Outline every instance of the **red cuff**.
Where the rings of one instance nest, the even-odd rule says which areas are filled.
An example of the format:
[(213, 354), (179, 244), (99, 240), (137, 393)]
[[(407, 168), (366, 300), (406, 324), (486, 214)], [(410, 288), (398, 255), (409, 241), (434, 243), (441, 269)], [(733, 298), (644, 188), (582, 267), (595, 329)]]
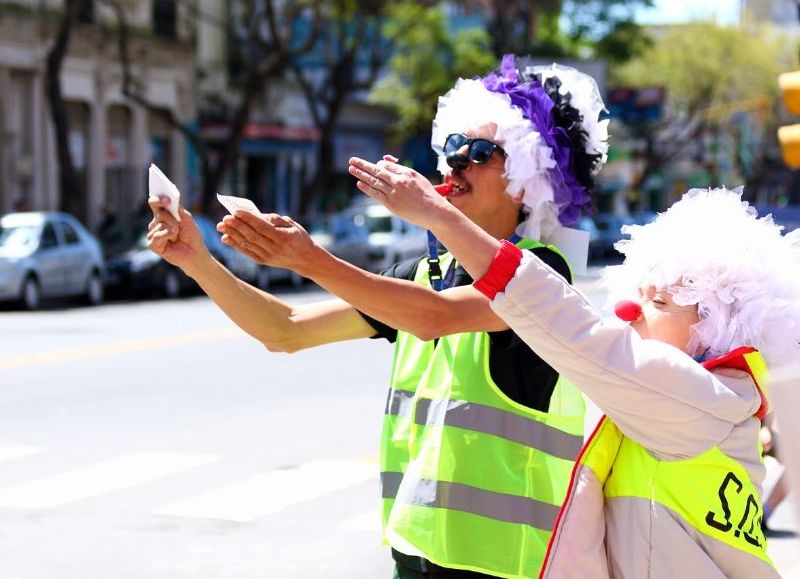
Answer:
[(522, 259), (522, 251), (515, 245), (506, 240), (502, 240), (500, 247), (495, 255), (489, 268), (483, 277), (473, 283), (473, 287), (485, 295), (491, 300), (495, 299), (496, 294), (504, 290), (506, 286), (513, 277)]

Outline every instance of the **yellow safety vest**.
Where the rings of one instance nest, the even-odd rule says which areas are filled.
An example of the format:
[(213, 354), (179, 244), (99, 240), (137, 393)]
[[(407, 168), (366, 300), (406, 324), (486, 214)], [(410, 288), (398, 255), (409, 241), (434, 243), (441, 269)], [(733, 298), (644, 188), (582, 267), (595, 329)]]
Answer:
[[(671, 510), (697, 531), (760, 559), (774, 567), (766, 551), (766, 542), (761, 527), (763, 511), (759, 495), (745, 468), (715, 446), (702, 454), (688, 459), (663, 461), (656, 458), (640, 444), (624, 435), (610, 418), (604, 417), (581, 453), (578, 464), (588, 466), (602, 483), (605, 500), (628, 497), (644, 499), (661, 505)], [(726, 355), (703, 363), (708, 370), (717, 367), (734, 368), (746, 371), (752, 376), (762, 399), (762, 405), (756, 416), (763, 417), (767, 410), (768, 402), (766, 389), (767, 369), (761, 353), (752, 348), (740, 348)]]
[[(436, 341), (423, 341), (406, 332), (398, 332), (391, 382), (384, 421), (381, 457), (384, 538), (396, 549), (407, 554), (421, 556), (440, 566), (511, 578), (535, 577), (541, 564), (559, 508), (566, 493), (574, 461), (583, 443), (584, 401), (579, 391), (562, 377), (557, 381), (547, 413), (531, 409), (509, 399), (492, 380), (489, 370), (489, 336), (485, 333), (464, 333), (443, 337)], [(428, 285), (428, 271), (424, 260), (417, 269), (415, 282)], [(542, 246), (537, 242), (524, 240), (518, 244), (524, 248)], [(440, 260), (445, 271), (453, 258), (446, 253)]]

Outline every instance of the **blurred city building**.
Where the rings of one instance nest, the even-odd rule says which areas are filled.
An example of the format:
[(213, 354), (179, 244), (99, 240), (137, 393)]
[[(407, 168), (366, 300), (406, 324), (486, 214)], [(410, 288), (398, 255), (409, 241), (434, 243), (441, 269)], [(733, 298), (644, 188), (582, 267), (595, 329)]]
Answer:
[(800, 35), (800, 3), (796, 0), (742, 0), (742, 7), (745, 21), (764, 23), (768, 23), (780, 27), (784, 32), (793, 34)]
[[(269, 55), (269, 27), (260, 1), (194, 0), (190, 2), (118, 0), (128, 26), (130, 69), (133, 86), (146, 104), (126, 96), (118, 46), (120, 22), (107, 3), (93, 1), (75, 25), (60, 77), (69, 119), (69, 150), (85, 192), (84, 213), (76, 215), (95, 231), (119, 218), (127, 219), (142, 208), (146, 187), (146, 169), (151, 161), (159, 165), (182, 191), (182, 203), (189, 208), (215, 213), (204, 185), (209, 163), (183, 135), (194, 134), (208, 148), (212, 164), (224, 155), (248, 81), (246, 66)], [(333, 68), (331, 38), (354, 35), (354, 25), (329, 17), (310, 51), (277, 67), (252, 101), (234, 162), (214, 186), (222, 192), (251, 197), (263, 210), (293, 214), (308, 211), (307, 190), (318, 168), (321, 149), (326, 149), (340, 190), (339, 207), (354, 193), (346, 169), (349, 155), (378, 158), (387, 150), (386, 133), (394, 118), (385, 108), (368, 104), (366, 88), (345, 91), (330, 131), (320, 130), (320, 117), (311, 114), (307, 89), (324, 94)], [(19, 209), (63, 209), (55, 135), (45, 85), (46, 59), (64, 12), (64, 0), (19, 0), (0, 3), (0, 214)], [(386, 58), (377, 63), (369, 50), (370, 35), (344, 70), (358, 84), (386, 62)], [(298, 38), (313, 25), (309, 10), (298, 21)], [(317, 209), (325, 209), (330, 190), (316, 196)], [(258, 34), (253, 33), (253, 13), (262, 15)]]
[[(185, 140), (155, 111), (147, 110), (122, 95), (121, 72), (113, 30), (115, 15), (102, 3), (94, 3), (81, 15), (60, 75), (70, 121), (69, 148), (86, 194), (86, 214), (79, 216), (93, 229), (106, 220), (136, 211), (143, 203), (146, 168), (151, 161), (162, 167), (182, 190), (187, 182)], [(56, 0), (19, 0), (0, 3), (0, 213), (22, 209), (52, 210), (61, 207), (55, 138), (44, 85), (45, 59), (56, 32), (64, 2)], [(137, 78), (151, 103), (180, 118), (195, 118), (195, 32), (189, 25), (187, 10), (174, 0), (120, 2), (131, 30), (130, 53)]]
[[(292, 24), (293, 40), (314, 37), (311, 48), (275, 66), (247, 108), (240, 141), (233, 138), (254, 63), (263, 62), (273, 49), (262, 0), (118, 0), (111, 2), (87, 1), (89, 7), (76, 24), (60, 76), (69, 118), (68, 147), (82, 184), (81, 203), (74, 214), (96, 231), (144, 209), (147, 164), (155, 161), (181, 189), (184, 206), (217, 217), (216, 191), (249, 197), (263, 210), (298, 215), (339, 210), (357, 193), (346, 170), (350, 155), (375, 159), (390, 151), (434, 179), (437, 172), (427, 129), (393, 140), (390, 133), (401, 113), (371, 103), (369, 86), (391, 74), (389, 39), (382, 35), (388, 16), (379, 5), (359, 4), (359, 18), (342, 17), (329, 2), (311, 3)], [(521, 34), (521, 46), (491, 46), (492, 50), (512, 48), (540, 65), (557, 60), (595, 76), (613, 120), (609, 162), (599, 177), (598, 212), (622, 215), (665, 208), (687, 187), (746, 183), (758, 203), (796, 203), (800, 197), (779, 160), (777, 142), (771, 135), (768, 90), (739, 97), (690, 103), (664, 80), (669, 67), (653, 66), (659, 76), (645, 80), (641, 74), (619, 75), (621, 65), (594, 53), (584, 60), (547, 56), (542, 22), (558, 17), (557, 5), (516, 2), (504, 12), (502, 2), (473, 1), (442, 4), (448, 35), (476, 28), (488, 34), (504, 23)], [(46, 90), (46, 60), (63, 13), (64, 0), (0, 0), (0, 211), (64, 209), (54, 128)], [(791, 34), (800, 28), (797, 0), (750, 0), (739, 4), (748, 21)], [(119, 22), (110, 5), (122, 7), (129, 30), (130, 72), (139, 100), (127, 95), (118, 50)], [(647, 27), (655, 46), (669, 45), (678, 24)], [(321, 31), (312, 25), (313, 5), (323, 8)], [(429, 57), (448, 60), (447, 48)], [(276, 11), (293, 4), (276, 1)], [(231, 163), (217, 163), (232, 152)], [(748, 86), (749, 78), (730, 86)], [(502, 39), (490, 34), (492, 44)]]
[[(222, 193), (248, 196), (262, 209), (288, 213), (297, 203), (306, 174), (312, 169), (315, 157), (314, 150), (318, 137), (301, 96), (280, 81), (270, 83), (268, 89), (258, 96), (244, 128), (239, 159), (231, 171), (231, 178), (224, 181)], [(197, 43), (199, 134), (215, 151), (220, 151), (231, 132), (231, 124), (240, 96), (238, 90), (242, 83), (242, 60), (259, 48), (246, 24), (243, 3), (201, 0), (200, 5), (208, 17), (199, 23)]]
[[(304, 196), (317, 169), (325, 136), (317, 125), (297, 75), (302, 75), (308, 89), (324, 95), (326, 78), (337, 57), (333, 54), (341, 48), (332, 46), (330, 40), (342, 23), (323, 18), (321, 31), (312, 49), (295, 60), (298, 73), (275, 75), (257, 98), (244, 129), (238, 160), (223, 184), (226, 192), (251, 198), (262, 210), (294, 215), (323, 207), (310, 208)], [(212, 148), (221, 148), (228, 137), (244, 79), (242, 73), (245, 60), (264, 51), (263, 43), (247, 26), (248, 2), (223, 2), (216, 0), (201, 0), (202, 11), (214, 17), (198, 25), (198, 111), (199, 134)], [(385, 109), (367, 104), (367, 90), (355, 90), (345, 95), (329, 136), (332, 152), (331, 167), (343, 186), (352, 190), (347, 172), (348, 158), (356, 154), (369, 158), (379, 158), (387, 151), (386, 132), (393, 119)], [(356, 82), (367, 79), (374, 64), (365, 43), (355, 51), (352, 63), (342, 74), (351, 75)], [(301, 39), (312, 26), (310, 14), (296, 24)], [(354, 25), (341, 29), (348, 35), (355, 35)], [(322, 194), (315, 200), (325, 204)], [(350, 190), (339, 203), (343, 205)]]

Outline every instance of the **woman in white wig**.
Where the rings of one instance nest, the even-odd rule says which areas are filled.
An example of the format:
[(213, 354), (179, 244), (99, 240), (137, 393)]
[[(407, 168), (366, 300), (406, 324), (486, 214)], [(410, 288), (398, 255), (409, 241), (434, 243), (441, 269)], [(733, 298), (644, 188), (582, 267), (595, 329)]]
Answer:
[[(585, 392), (606, 413), (578, 459), (567, 496), (556, 524), (540, 576), (549, 578), (624, 577), (701, 577), (705, 579), (777, 577), (761, 530), (763, 465), (758, 441), (760, 422), (769, 410), (766, 365), (796, 362), (800, 348), (800, 231), (784, 236), (770, 216), (759, 218), (737, 192), (721, 189), (691, 191), (649, 225), (626, 228), (631, 239), (619, 244), (626, 261), (609, 275), (613, 293), (634, 298), (616, 305), (619, 319), (605, 317), (548, 266), (505, 242), (490, 239), (442, 202), (424, 178), (403, 167), (388, 166), (379, 182), (361, 182), (358, 187), (402, 217), (434, 230), (477, 281), (474, 285), (492, 300), (492, 309), (548, 362)], [(354, 158), (353, 174), (364, 177), (372, 164)]]

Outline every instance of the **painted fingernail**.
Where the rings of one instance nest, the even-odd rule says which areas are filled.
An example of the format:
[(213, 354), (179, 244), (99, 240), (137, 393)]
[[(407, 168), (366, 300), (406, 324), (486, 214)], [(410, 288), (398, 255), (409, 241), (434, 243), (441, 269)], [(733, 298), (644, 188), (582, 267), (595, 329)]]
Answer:
[(395, 163), (397, 163), (399, 159), (393, 155), (387, 154), (383, 156), (383, 160)]

